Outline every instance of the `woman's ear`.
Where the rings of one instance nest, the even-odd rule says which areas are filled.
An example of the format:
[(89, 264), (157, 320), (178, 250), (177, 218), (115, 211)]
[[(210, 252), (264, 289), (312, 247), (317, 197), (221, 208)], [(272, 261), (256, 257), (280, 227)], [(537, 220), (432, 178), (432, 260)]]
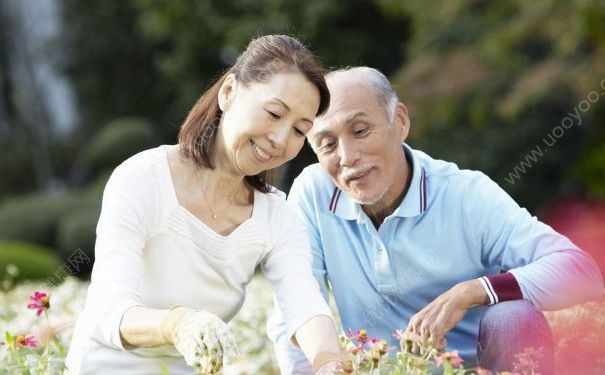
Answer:
[(235, 74), (228, 74), (225, 78), (219, 90), (218, 95), (218, 105), (222, 112), (225, 112), (229, 107), (234, 98), (237, 87), (237, 82)]

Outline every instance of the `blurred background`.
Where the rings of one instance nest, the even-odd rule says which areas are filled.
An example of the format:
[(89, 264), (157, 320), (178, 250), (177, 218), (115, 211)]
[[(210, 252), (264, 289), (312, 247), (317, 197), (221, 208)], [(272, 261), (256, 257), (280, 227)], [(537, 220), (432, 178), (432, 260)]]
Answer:
[[(174, 0), (170, 1), (0, 0), (0, 265), (18, 262), (22, 277), (44, 277), (78, 249), (93, 257), (94, 234), (103, 187), (113, 168), (133, 154), (156, 145), (174, 143), (178, 128), (198, 96), (229, 66), (251, 38), (265, 33), (287, 33), (301, 38), (330, 69), (356, 64), (376, 67), (389, 76), (412, 116), (411, 145), (436, 157), (456, 162), (460, 167), (483, 170), (531, 212), (563, 232), (605, 264), (605, 26), (605, 2), (599, 0), (494, 2), (475, 0), (408, 2), (397, 0)], [(276, 185), (287, 192), (291, 182), (304, 166), (317, 160), (308, 147), (294, 161), (278, 171)], [(91, 262), (77, 272), (86, 278)]]
[[(476, 0), (422, 1), (382, 0), (151, 0), (107, 1), (77, 0), (0, 0), (0, 280), (8, 264), (15, 264), (20, 271), (9, 276), (18, 280), (58, 278), (57, 271), (77, 253), (84, 262), (68, 271), (86, 279), (92, 266), (96, 222), (98, 218), (103, 187), (114, 167), (133, 154), (158, 145), (174, 143), (178, 128), (196, 99), (231, 63), (252, 37), (269, 33), (286, 33), (299, 37), (316, 53), (327, 68), (366, 64), (384, 71), (411, 112), (412, 124), (409, 144), (435, 157), (455, 162), (462, 168), (483, 170), (528, 210), (573, 240), (605, 266), (605, 2), (601, 0), (519, 1), (496, 2)], [(311, 150), (306, 147), (297, 159), (277, 172), (275, 185), (286, 191), (301, 168), (317, 160)]]

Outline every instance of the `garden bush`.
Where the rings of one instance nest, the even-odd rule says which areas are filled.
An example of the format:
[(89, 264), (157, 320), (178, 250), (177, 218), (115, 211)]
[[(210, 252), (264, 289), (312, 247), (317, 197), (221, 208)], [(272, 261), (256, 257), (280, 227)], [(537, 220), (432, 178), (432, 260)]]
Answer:
[(0, 166), (2, 166), (2, 178), (0, 178), (0, 198), (4, 198), (16, 194), (21, 194), (36, 189), (36, 181), (35, 174), (31, 172), (33, 167), (31, 161), (27, 154), (14, 143), (8, 140), (0, 140)]
[(82, 199), (79, 195), (73, 194), (64, 195), (59, 197), (48, 194), (36, 194), (10, 199), (0, 206), (0, 239), (7, 239), (24, 241), (50, 247), (55, 246), (57, 224), (60, 219), (65, 213), (70, 211), (81, 204)]
[(68, 262), (70, 256), (72, 256), (78, 249), (82, 250), (89, 260), (85, 262), (80, 262), (78, 268), (73, 270), (74, 274), (82, 276), (91, 273), (94, 256), (94, 247), (96, 236), (96, 226), (100, 212), (100, 201), (98, 205), (90, 205), (87, 207), (82, 207), (69, 213), (62, 217), (58, 225), (57, 237), (57, 242), (58, 254), (63, 261)]
[(146, 120), (141, 118), (131, 117), (129, 118), (119, 118), (107, 124), (90, 142), (87, 146), (84, 152), (84, 160), (92, 169), (95, 175), (109, 169), (113, 169), (123, 161), (136, 153), (151, 147), (155, 144), (155, 140), (153, 126)]
[(0, 280), (7, 279), (7, 265), (12, 264), (18, 268), (18, 273), (14, 281), (46, 279), (54, 275), (59, 267), (60, 261), (51, 249), (38, 245), (25, 242), (13, 241), (0, 241)]

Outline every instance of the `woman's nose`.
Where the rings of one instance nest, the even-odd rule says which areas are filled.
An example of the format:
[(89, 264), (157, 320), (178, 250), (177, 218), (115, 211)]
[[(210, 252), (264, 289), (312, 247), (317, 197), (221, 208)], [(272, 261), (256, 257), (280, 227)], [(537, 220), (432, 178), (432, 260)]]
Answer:
[(287, 142), (288, 137), (288, 133), (289, 127), (287, 126), (281, 126), (275, 129), (274, 129), (269, 133), (268, 138), (270, 142), (272, 147), (276, 149), (284, 149)]

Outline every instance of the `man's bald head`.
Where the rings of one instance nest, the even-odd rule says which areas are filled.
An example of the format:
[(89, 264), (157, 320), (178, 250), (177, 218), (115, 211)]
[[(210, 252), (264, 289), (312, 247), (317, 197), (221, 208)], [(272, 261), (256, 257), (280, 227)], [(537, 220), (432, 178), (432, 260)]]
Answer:
[(397, 104), (399, 100), (397, 95), (386, 76), (378, 70), (370, 67), (360, 66), (362, 67), (354, 67), (346, 68), (330, 72), (325, 77), (329, 88), (332, 94), (345, 93), (353, 86), (364, 86), (374, 91), (377, 103), (383, 106), (387, 112), (390, 121), (393, 121), (394, 116)]

